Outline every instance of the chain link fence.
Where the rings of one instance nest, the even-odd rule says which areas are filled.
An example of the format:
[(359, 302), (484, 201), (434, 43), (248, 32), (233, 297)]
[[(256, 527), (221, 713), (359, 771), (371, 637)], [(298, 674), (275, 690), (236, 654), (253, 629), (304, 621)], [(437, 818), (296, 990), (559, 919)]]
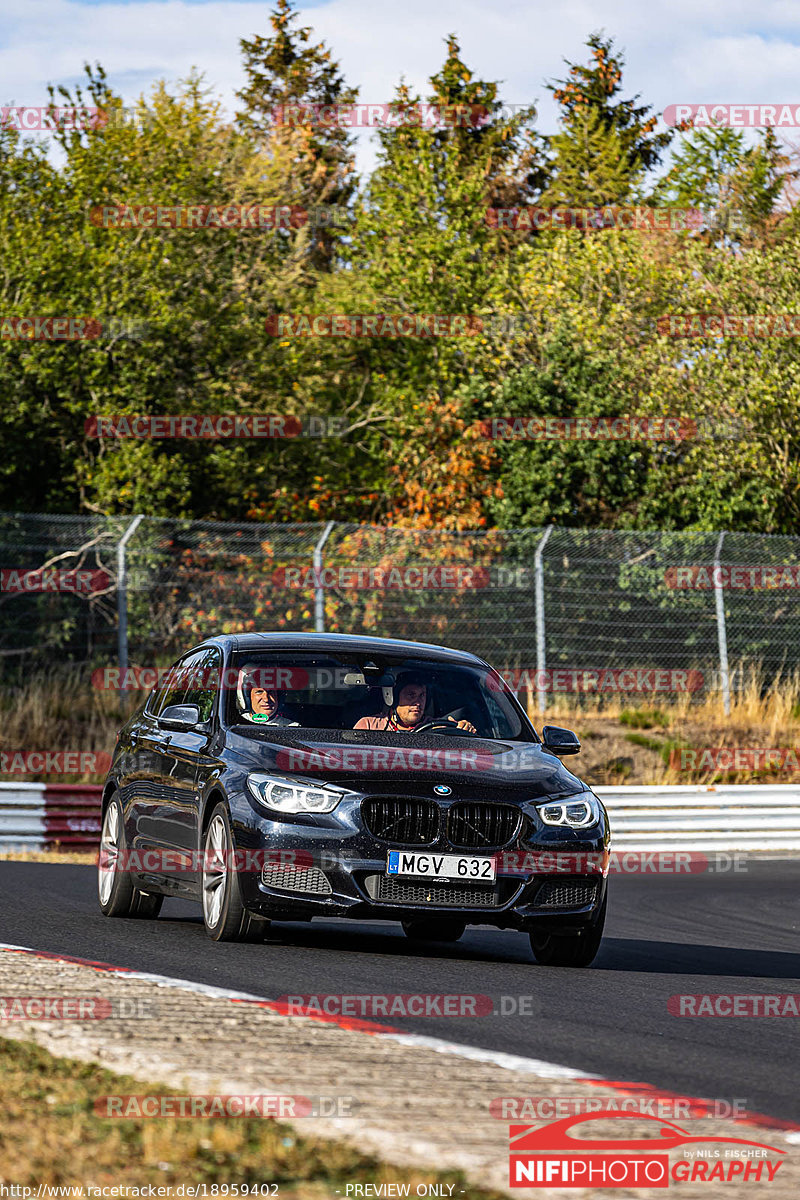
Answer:
[(0, 513), (0, 673), (5, 679), (62, 664), (91, 672), (103, 668), (139, 669), (166, 666), (183, 651), (212, 633), (269, 630), (359, 633), (440, 643), (473, 651), (506, 672), (511, 686), (535, 695), (542, 709), (550, 692), (688, 692), (697, 695), (735, 690), (745, 664), (760, 664), (766, 680), (800, 667), (800, 538), (736, 533), (627, 532), (549, 527), (475, 532), (420, 531), (326, 522), (301, 524), (224, 523), (132, 517), (62, 516)]

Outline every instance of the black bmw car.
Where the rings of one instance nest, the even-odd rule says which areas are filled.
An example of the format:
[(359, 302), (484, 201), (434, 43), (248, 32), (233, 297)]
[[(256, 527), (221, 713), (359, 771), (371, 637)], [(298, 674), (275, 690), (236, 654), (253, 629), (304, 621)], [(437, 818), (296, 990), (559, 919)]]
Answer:
[(598, 952), (605, 918), (609, 829), (607, 815), (597, 796), (559, 761), (581, 748), (573, 732), (545, 725), (540, 739), (520, 704), (495, 670), (474, 655), (433, 645), (358, 636), (263, 633), (214, 637), (182, 656), (120, 732), (103, 794), (103, 822), (98, 870), (100, 907), (107, 916), (156, 917), (165, 895), (199, 900), (207, 932), (213, 940), (261, 940), (269, 922), (330, 917), (399, 921), (410, 939), (456, 941), (469, 923), (528, 932), (534, 957), (545, 965), (587, 966)]

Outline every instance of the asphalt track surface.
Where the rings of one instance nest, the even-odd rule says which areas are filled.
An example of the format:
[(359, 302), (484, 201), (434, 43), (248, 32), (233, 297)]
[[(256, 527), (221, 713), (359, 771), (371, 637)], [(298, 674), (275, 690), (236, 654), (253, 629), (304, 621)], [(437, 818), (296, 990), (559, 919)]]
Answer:
[(611, 877), (606, 937), (593, 967), (586, 969), (547, 968), (534, 964), (526, 935), (475, 926), (454, 946), (411, 944), (396, 923), (364, 924), (340, 920), (274, 925), (265, 945), (215, 944), (205, 937), (198, 905), (167, 899), (157, 922), (104, 919), (97, 906), (94, 867), (2, 861), (0, 865), (0, 941), (248, 992), (259, 996), (410, 993), (483, 994), (494, 998), (531, 996), (534, 1016), (372, 1018), (406, 1031), (564, 1065), (617, 1081), (637, 1081), (682, 1095), (737, 1100), (749, 1110), (800, 1123), (800, 1017), (676, 1017), (667, 1010), (668, 997), (678, 994), (800, 994), (800, 859), (749, 859), (744, 873)]

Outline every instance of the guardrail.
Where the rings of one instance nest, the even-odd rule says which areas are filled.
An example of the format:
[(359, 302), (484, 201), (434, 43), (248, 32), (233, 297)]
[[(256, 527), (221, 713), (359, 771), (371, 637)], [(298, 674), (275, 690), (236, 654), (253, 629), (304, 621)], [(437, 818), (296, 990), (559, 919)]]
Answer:
[[(759, 850), (800, 851), (800, 788), (789, 785), (750, 785), (706, 786), (647, 786), (595, 787), (610, 814), (614, 848), (621, 850)], [(95, 785), (24, 783), (0, 783), (0, 848), (46, 849), (59, 846), (68, 849), (94, 849), (99, 842), (101, 786)]]
[(76, 850), (93, 850), (99, 845), (102, 786), (98, 785), (0, 782), (0, 848), (41, 850), (59, 847)]
[(729, 851), (800, 850), (800, 788), (792, 785), (731, 785), (721, 786), (681, 785), (677, 786), (649, 786), (595, 787), (595, 791), (608, 809), (612, 830), (612, 845), (619, 850), (664, 850)]

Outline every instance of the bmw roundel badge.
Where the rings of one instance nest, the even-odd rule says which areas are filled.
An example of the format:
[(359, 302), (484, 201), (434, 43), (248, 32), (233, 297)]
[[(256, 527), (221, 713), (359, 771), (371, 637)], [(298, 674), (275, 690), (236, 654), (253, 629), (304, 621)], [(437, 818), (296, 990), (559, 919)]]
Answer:
[(445, 785), (436, 785), (433, 790), (434, 790), (435, 794), (442, 796), (450, 795), (452, 790), (449, 786)]

